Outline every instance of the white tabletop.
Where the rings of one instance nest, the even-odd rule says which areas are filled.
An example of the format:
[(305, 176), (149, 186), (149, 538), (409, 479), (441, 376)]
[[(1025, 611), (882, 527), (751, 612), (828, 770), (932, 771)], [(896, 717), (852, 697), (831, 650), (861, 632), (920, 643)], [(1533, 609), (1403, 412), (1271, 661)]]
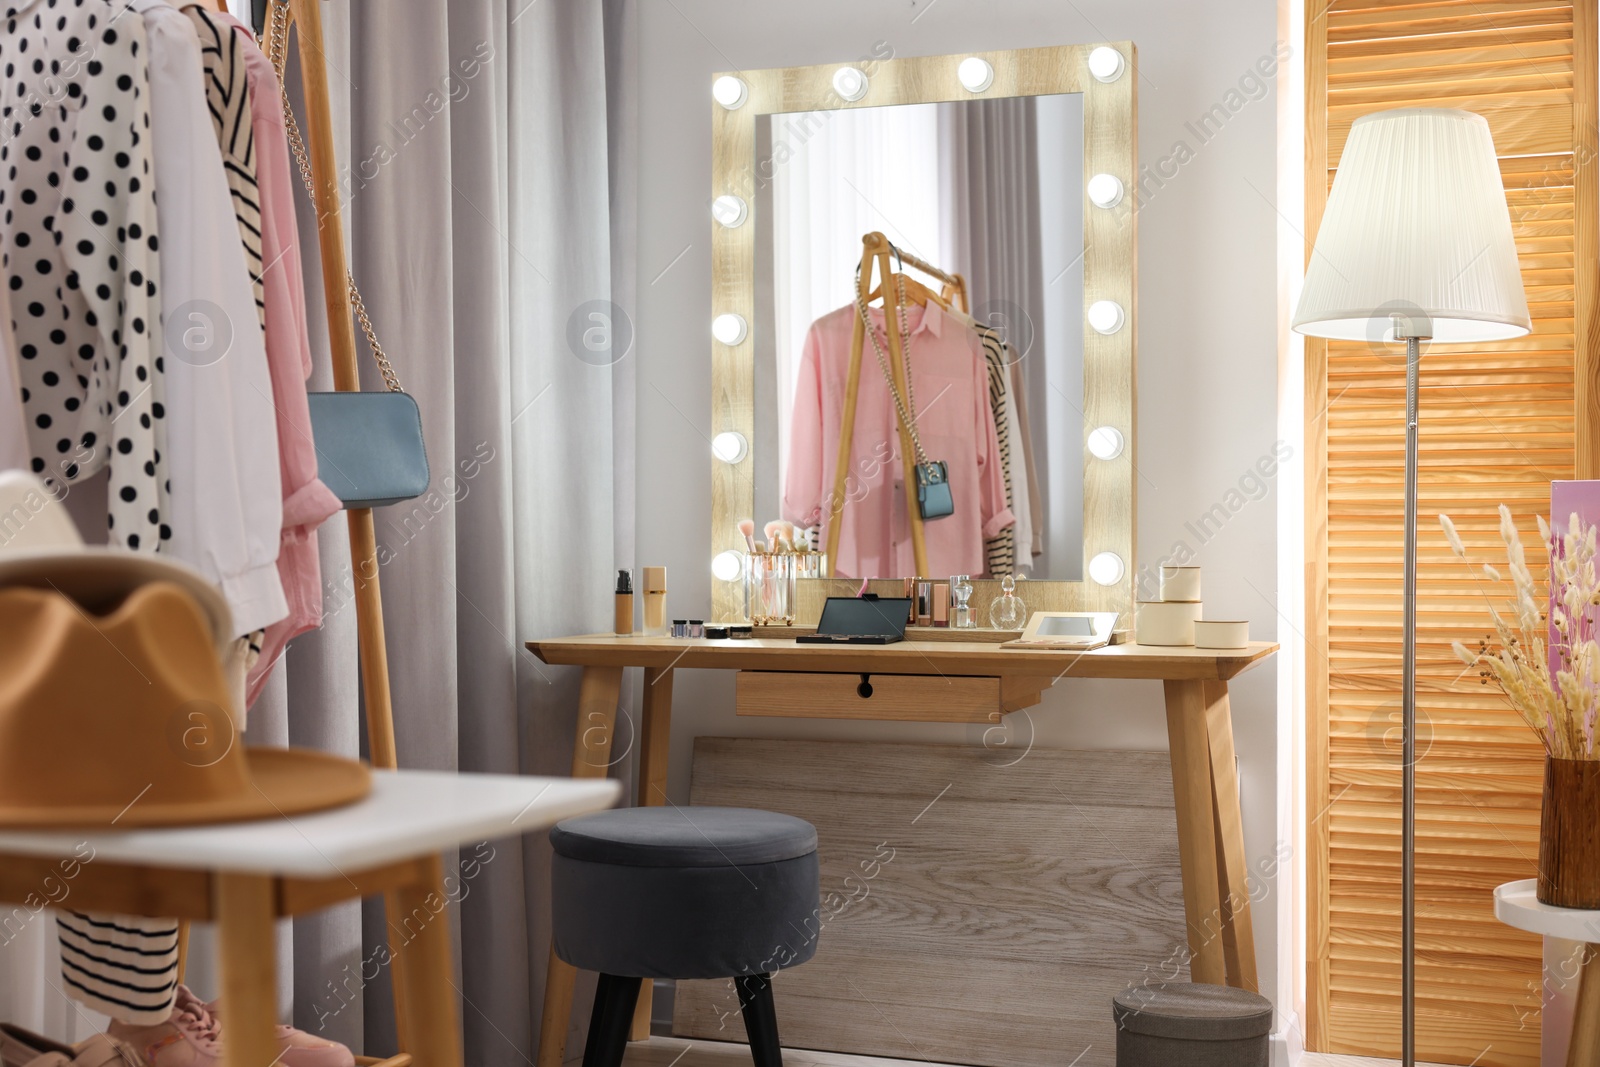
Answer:
[(46, 856), (83, 856), (85, 844), (97, 860), (147, 866), (298, 877), (329, 877), (432, 854), (449, 848), (541, 830), (565, 818), (614, 806), (621, 793), (621, 783), (612, 780), (404, 771), (372, 771), (373, 792), (356, 804), (324, 812), (254, 821), (168, 829), (25, 832), (0, 830), (0, 853)]
[(1501, 884), (1495, 891), (1495, 912), (1497, 919), (1510, 926), (1533, 933), (1585, 942), (1600, 943), (1600, 911), (1557, 907), (1541, 903), (1537, 899), (1535, 878)]

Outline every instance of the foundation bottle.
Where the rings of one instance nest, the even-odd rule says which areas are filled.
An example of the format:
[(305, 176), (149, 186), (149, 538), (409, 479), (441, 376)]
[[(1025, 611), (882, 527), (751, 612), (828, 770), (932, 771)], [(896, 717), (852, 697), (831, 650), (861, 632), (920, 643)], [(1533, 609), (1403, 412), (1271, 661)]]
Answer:
[(666, 611), (667, 588), (665, 567), (643, 567), (642, 571), (643, 621), (643, 635), (647, 637), (664, 637), (668, 634)]

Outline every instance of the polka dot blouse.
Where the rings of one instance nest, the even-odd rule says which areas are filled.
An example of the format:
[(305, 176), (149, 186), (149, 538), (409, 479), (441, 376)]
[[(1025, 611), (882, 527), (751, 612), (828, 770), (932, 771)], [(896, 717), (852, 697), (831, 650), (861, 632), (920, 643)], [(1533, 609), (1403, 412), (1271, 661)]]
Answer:
[(141, 551), (156, 551), (170, 535), (166, 485), (163, 368), (159, 345), (158, 240), (150, 138), (149, 81), (145, 32), (141, 18), (113, 0), (36, 0), (4, 4), (5, 33), (0, 39), (0, 152), (0, 242), (16, 339), (32, 469), (56, 489), (109, 469), (110, 543)]

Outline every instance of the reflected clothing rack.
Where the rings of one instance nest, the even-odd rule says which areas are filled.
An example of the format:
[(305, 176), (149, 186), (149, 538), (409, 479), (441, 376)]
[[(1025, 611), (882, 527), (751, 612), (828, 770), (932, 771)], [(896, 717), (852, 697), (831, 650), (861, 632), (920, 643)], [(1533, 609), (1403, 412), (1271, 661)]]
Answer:
[[(888, 337), (890, 370), (894, 388), (902, 397), (908, 397), (904, 351), (909, 339), (901, 336), (899, 324), (899, 294), (893, 280), (892, 259), (911, 266), (944, 283), (939, 299), (948, 307), (953, 298), (964, 312), (968, 311), (966, 283), (963, 276), (941, 270), (921, 258), (894, 247), (881, 232), (874, 231), (862, 236), (863, 250), (857, 280), (859, 300), (863, 305), (870, 301), (873, 274), (876, 267), (885, 314), (885, 332)], [(837, 565), (841, 530), (852, 451), (866, 323), (857, 314), (853, 327), (850, 358), (832, 490), (827, 499), (828, 520), (826, 561), (832, 578)], [(916, 574), (926, 576), (929, 572), (924, 526), (918, 502), (916, 480), (908, 474), (902, 477), (907, 517), (910, 525)], [(896, 421), (903, 466), (910, 467), (916, 454), (910, 428), (897, 416)]]

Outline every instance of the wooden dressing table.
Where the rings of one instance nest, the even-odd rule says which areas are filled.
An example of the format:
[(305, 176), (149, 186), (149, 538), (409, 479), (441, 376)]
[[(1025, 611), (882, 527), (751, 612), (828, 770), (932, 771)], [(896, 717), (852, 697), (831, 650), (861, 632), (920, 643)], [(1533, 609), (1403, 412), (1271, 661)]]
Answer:
[[(1164, 681), (1192, 981), (1257, 989), (1257, 973), (1227, 681), (1276, 652), (1276, 644), (1254, 641), (1246, 649), (1222, 651), (1118, 645), (1087, 652), (1005, 649), (992, 641), (963, 641), (942, 630), (937, 640), (911, 640), (888, 646), (819, 647), (783, 638), (716, 641), (595, 635), (528, 642), (526, 647), (546, 664), (583, 666), (573, 767), (574, 777), (601, 777), (608, 769), (624, 667), (645, 668), (640, 744), (639, 795), (643, 804), (665, 804), (673, 674), (679, 668), (737, 671), (735, 711), (740, 715), (997, 724), (1004, 714), (1037, 704), (1045, 690), (1063, 677)], [(551, 953), (538, 1067), (562, 1067), (575, 972)], [(646, 982), (635, 1019), (634, 1038), (648, 1037), (649, 990)]]

